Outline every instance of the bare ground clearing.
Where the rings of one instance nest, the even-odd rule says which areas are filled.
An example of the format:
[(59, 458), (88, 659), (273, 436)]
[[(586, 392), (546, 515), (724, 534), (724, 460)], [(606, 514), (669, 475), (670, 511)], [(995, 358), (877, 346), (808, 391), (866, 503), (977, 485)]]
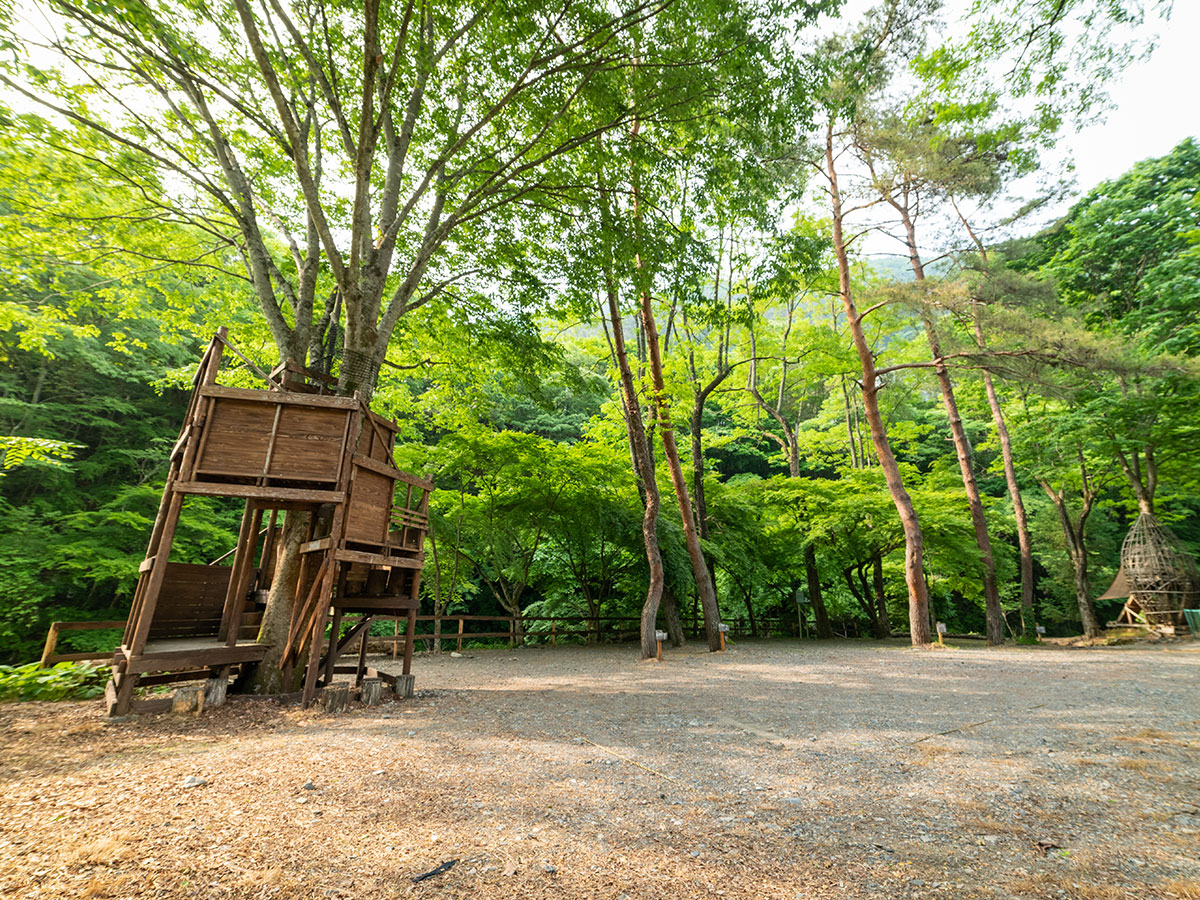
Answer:
[[(100, 704), (7, 704), (0, 712), (0, 897), (604, 898), (811, 898), (840, 897), (1200, 898), (1200, 643), (1081, 650), (1025, 648), (913, 651), (897, 644), (775, 642), (741, 643), (720, 657), (693, 648), (669, 653), (665, 664), (637, 663), (633, 646), (470, 652), (466, 658), (417, 658), (417, 699), (333, 716), (257, 701), (238, 701), (193, 720), (160, 716), (107, 724)], [(411, 876), (458, 858), (453, 870), (413, 885)], [(204, 787), (182, 787), (189, 774), (207, 779)]]

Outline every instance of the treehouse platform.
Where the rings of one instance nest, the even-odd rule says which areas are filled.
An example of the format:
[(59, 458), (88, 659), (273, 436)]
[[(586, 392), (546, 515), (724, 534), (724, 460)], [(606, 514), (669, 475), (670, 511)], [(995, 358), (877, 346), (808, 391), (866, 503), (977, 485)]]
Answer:
[[(278, 665), (287, 684), (303, 675), (302, 702), (310, 704), (319, 689), (347, 670), (336, 662), (358, 642), (359, 660), (353, 671), (359, 684), (365, 676), (366, 637), (372, 620), (381, 616), (408, 619), (403, 671), (408, 685), (432, 482), (398, 470), (392, 457), (398, 426), (371, 411), (362, 398), (328, 395), (326, 380), (290, 363), (271, 372), (266, 391), (218, 385), (224, 349), (233, 349), (223, 328), (214, 338), (198, 367), (185, 421), (169, 458), (169, 472), (122, 640), (113, 657), (113, 677), (106, 690), (109, 714), (122, 715), (133, 709), (135, 688), (200, 678), (226, 682), (255, 665)], [(237, 542), (230, 552), (207, 565), (171, 560), (174, 538), (188, 499), (199, 496), (240, 499), (244, 509)], [(259, 626), (283, 554), (282, 523), (291, 515), (303, 530), (296, 595), (283, 648), (264, 642)]]

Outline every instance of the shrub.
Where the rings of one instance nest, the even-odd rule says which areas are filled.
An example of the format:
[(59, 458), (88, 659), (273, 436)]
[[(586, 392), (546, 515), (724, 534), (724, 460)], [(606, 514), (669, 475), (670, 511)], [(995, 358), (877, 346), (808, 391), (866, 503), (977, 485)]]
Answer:
[(49, 701), (90, 699), (101, 695), (110, 673), (109, 667), (64, 662), (49, 668), (42, 668), (38, 662), (19, 666), (0, 666), (0, 701), (21, 701), (38, 700)]

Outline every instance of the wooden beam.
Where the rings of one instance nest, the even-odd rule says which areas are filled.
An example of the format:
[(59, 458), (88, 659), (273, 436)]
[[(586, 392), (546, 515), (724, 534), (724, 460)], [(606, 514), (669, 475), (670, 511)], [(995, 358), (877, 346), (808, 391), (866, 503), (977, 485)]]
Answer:
[(360, 401), (353, 398), (331, 395), (305, 394), (283, 391), (266, 391), (228, 387), (214, 384), (205, 386), (200, 389), (201, 396), (245, 400), (262, 403), (277, 403), (301, 406), (333, 408), (349, 410), (356, 410)]
[(415, 569), (419, 570), (423, 568), (424, 558), (423, 554), (415, 557), (411, 556), (397, 556), (342, 549), (334, 551), (337, 561), (366, 563), (368, 565)]
[(345, 492), (338, 490), (318, 490), (295, 488), (200, 482), (177, 482), (174, 486), (174, 490), (181, 493), (211, 496), (254, 498), (267, 500), (294, 501), (309, 503), (329, 503), (340, 504), (345, 502)]

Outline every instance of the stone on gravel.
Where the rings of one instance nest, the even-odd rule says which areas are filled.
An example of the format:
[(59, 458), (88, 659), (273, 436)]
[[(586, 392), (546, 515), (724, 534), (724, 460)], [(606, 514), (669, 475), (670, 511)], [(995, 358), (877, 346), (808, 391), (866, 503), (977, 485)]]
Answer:
[(187, 788), (197, 787), (207, 785), (207, 779), (198, 776), (190, 775), (184, 779), (182, 787)]

